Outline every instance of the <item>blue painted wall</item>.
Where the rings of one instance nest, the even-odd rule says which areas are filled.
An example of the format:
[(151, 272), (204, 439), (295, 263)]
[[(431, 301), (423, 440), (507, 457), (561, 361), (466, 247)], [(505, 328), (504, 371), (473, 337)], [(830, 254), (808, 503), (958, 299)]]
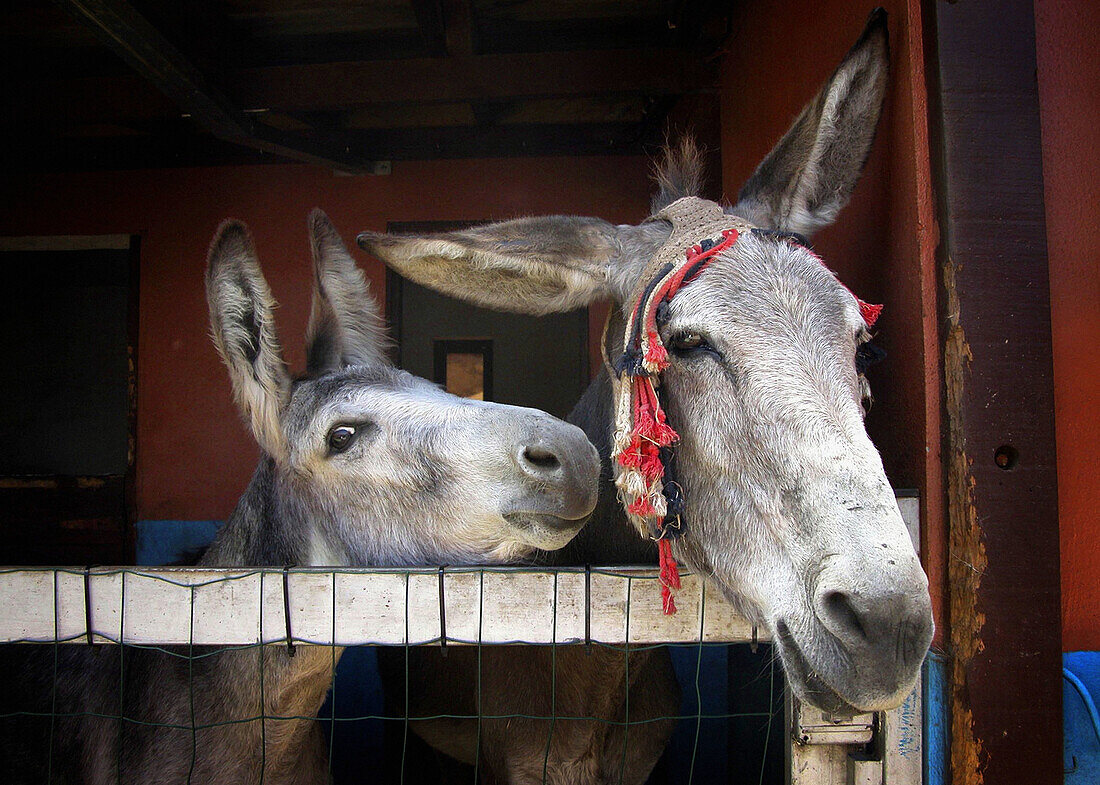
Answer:
[(1100, 703), (1100, 651), (1064, 652), (1063, 659), (1064, 766), (1065, 785), (1097, 785), (1100, 781), (1100, 713), (1097, 708)]

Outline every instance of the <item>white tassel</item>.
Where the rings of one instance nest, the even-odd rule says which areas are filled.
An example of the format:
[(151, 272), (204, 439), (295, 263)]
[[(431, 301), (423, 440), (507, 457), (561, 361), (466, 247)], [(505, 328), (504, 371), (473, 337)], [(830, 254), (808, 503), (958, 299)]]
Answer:
[(663, 521), (667, 514), (667, 500), (663, 494), (661, 483), (658, 481), (655, 485), (656, 490), (650, 494), (649, 500), (654, 510), (654, 514), (658, 521)]
[(647, 495), (648, 489), (644, 476), (637, 470), (632, 469), (621, 472), (615, 482), (617, 488), (627, 495), (629, 501)]

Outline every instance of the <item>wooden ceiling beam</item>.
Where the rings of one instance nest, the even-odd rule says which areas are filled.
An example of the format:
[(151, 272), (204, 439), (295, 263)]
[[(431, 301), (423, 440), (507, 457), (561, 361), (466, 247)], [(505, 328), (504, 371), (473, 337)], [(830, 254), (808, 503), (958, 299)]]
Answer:
[[(674, 48), (505, 55), (487, 55), (465, 58), (354, 62), (257, 68), (230, 73), (226, 88), (238, 107), (287, 112), (337, 111), (376, 104), (502, 101), (526, 98), (563, 98), (597, 96), (602, 94), (663, 96), (706, 92), (715, 88), (717, 76), (713, 68)], [(129, 76), (30, 81), (8, 84), (8, 122), (16, 127), (43, 117), (57, 118), (57, 124), (70, 125), (133, 121), (167, 117), (169, 106), (142, 80)], [(197, 116), (194, 110), (181, 108), (182, 112)]]
[(339, 147), (319, 144), (255, 122), (237, 108), (213, 86), (209, 84), (198, 69), (125, 0), (57, 0), (88, 25), (102, 41), (120, 56), (141, 76), (174, 101), (181, 111), (220, 139), (295, 160), (351, 172), (375, 171), (374, 163), (351, 155)]
[(475, 52), (473, 13), (470, 0), (441, 0), (443, 7), (445, 26), (446, 50), (449, 55), (457, 57), (465, 57), (472, 56)]
[(530, 54), (499, 54), (462, 57), (328, 63), (244, 69), (231, 74), (227, 88), (242, 107), (305, 111), (333, 110), (374, 103), (482, 101), (532, 97), (580, 96), (607, 93), (682, 94), (716, 87), (716, 69), (684, 51), (667, 49), (549, 52)]
[[(653, 151), (661, 136), (641, 136), (638, 122), (621, 123), (496, 125), (437, 128), (354, 129), (330, 136), (348, 142), (353, 149), (371, 149), (381, 158), (394, 161), (539, 156), (638, 155)], [(203, 134), (168, 128), (159, 133), (123, 137), (58, 139), (42, 136), (14, 136), (0, 150), (0, 168), (8, 172), (58, 172), (273, 163), (279, 160), (254, 150)]]
[(444, 23), (443, 4), (442, 0), (410, 0), (411, 5), (427, 51), (428, 55), (432, 57), (439, 57), (446, 54), (446, 29)]
[[(527, 98), (562, 98), (613, 95), (673, 95), (708, 91), (716, 85), (714, 72), (674, 50), (626, 50), (614, 52), (576, 52), (533, 55), (488, 55), (475, 57), (452, 67), (453, 60), (378, 61), (252, 69), (231, 74), (230, 80), (238, 86), (231, 91), (238, 106), (276, 111), (336, 111), (379, 103), (493, 101)], [(167, 103), (143, 80), (132, 76), (97, 76), (59, 80), (33, 80), (9, 83), (6, 90), (8, 122), (16, 126), (44, 117), (56, 118), (55, 124), (66, 125), (143, 120), (195, 112), (188, 109), (173, 110), (180, 102)], [(519, 71), (516, 76), (494, 82), (490, 76), (494, 68), (528, 69), (542, 66), (552, 69), (557, 77), (538, 71)], [(637, 62), (637, 69), (616, 66), (613, 71), (600, 69), (608, 62)], [(461, 80), (466, 72), (477, 74), (479, 84), (464, 85)], [(416, 84), (417, 76), (431, 79), (428, 84)], [(344, 77), (353, 80), (350, 84), (340, 83)]]

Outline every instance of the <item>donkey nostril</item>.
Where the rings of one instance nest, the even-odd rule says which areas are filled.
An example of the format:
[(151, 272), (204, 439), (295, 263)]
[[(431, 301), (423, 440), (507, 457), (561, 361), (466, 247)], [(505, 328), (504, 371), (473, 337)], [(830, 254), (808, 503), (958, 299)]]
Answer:
[(554, 469), (560, 466), (560, 462), (558, 458), (554, 453), (544, 449), (536, 447), (527, 447), (522, 454), (526, 462), (541, 469)]
[(856, 636), (861, 639), (867, 639), (867, 632), (848, 594), (840, 591), (829, 591), (822, 598), (822, 608), (826, 619), (836, 626), (835, 632), (846, 636)]

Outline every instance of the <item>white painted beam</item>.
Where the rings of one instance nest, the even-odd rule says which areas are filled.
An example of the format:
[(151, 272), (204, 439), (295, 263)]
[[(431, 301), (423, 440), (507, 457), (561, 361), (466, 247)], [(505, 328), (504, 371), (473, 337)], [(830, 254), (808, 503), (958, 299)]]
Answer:
[[(101, 568), (83, 569), (16, 569), (0, 571), (0, 642), (86, 642), (89, 616), (94, 640), (100, 643), (230, 645), (285, 642), (286, 634), (282, 570), (167, 568)], [(346, 570), (292, 569), (287, 576), (292, 637), (297, 644), (431, 644), (441, 638), (439, 570), (350, 569)], [(586, 577), (583, 569), (541, 570), (490, 568), (450, 568), (443, 573), (446, 635), (450, 644), (499, 643), (565, 643), (585, 640)], [(717, 590), (694, 575), (684, 575), (682, 589), (676, 595), (678, 614), (663, 616), (657, 572), (650, 568), (593, 569), (590, 581), (590, 636), (592, 641), (612, 644), (674, 642), (743, 642), (752, 640), (752, 626), (733, 611)]]

